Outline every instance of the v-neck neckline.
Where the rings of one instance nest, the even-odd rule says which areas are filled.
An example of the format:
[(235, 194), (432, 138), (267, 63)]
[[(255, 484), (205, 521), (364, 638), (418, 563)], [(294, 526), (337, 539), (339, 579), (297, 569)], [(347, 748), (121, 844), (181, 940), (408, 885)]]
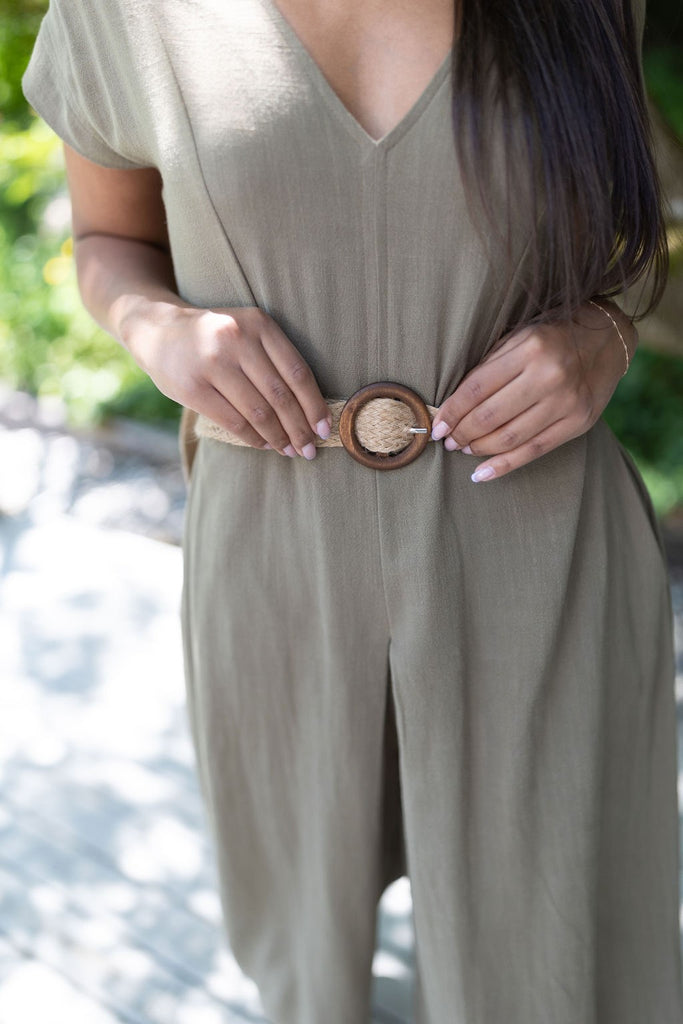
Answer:
[(398, 140), (418, 119), (433, 97), (451, 69), (455, 46), (453, 45), (419, 96), (408, 110), (395, 125), (379, 138), (375, 138), (369, 133), (341, 99), (291, 24), (273, 0), (259, 0), (292, 50), (300, 59), (309, 76), (331, 109), (343, 122), (349, 131), (362, 143), (374, 150), (386, 148)]

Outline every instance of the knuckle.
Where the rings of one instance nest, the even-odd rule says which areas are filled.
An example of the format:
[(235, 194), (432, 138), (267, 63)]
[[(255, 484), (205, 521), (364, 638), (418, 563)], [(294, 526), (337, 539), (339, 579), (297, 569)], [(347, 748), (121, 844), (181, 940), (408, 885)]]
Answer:
[(299, 384), (308, 383), (312, 378), (312, 371), (306, 362), (301, 359), (293, 362), (289, 368), (289, 374), (292, 380)]
[(232, 433), (240, 435), (246, 432), (249, 426), (246, 420), (239, 414), (235, 413), (227, 417), (225, 423), (227, 429)]
[(515, 431), (510, 429), (504, 431), (501, 436), (501, 442), (507, 449), (511, 449), (517, 447), (519, 443), (519, 434)]
[(215, 329), (214, 336), (217, 343), (222, 346), (226, 344), (233, 344), (242, 340), (243, 334), (239, 324), (232, 316), (223, 316), (220, 320)]
[(261, 405), (251, 406), (250, 413), (251, 422), (260, 426), (268, 424), (272, 417), (272, 410), (265, 406)]
[(475, 423), (485, 427), (495, 420), (497, 413), (495, 406), (488, 404), (473, 412), (472, 416)]
[(462, 387), (466, 400), (478, 400), (482, 395), (483, 390), (480, 382), (475, 378), (463, 382)]
[(529, 445), (529, 449), (533, 457), (537, 457), (543, 454), (547, 451), (548, 447), (547, 442), (536, 439), (531, 441)]
[(535, 358), (541, 355), (545, 350), (545, 346), (543, 338), (538, 331), (532, 331), (526, 338), (524, 343), (529, 356)]
[(548, 364), (545, 370), (545, 381), (546, 385), (552, 388), (557, 388), (565, 384), (568, 378), (568, 368), (560, 362), (553, 361)]
[(282, 380), (278, 379), (273, 379), (268, 382), (267, 386), (269, 395), (272, 401), (278, 406), (282, 408), (288, 407), (292, 404), (293, 396), (290, 390)]

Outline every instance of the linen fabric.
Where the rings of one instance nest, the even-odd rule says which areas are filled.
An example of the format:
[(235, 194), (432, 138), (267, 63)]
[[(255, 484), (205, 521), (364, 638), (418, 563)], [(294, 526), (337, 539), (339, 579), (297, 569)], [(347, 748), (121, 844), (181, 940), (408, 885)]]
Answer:
[[(481, 460), (431, 443), (412, 465), (387, 473), (360, 466), (342, 448), (320, 448), (314, 461), (192, 437), (193, 413), (185, 410), (180, 439), (189, 488), (185, 522), (182, 620), (188, 716), (217, 863), (227, 938), (243, 970), (254, 979), (273, 1024), (361, 1024), (368, 1019), (377, 900), (389, 882), (407, 872), (412, 884), (418, 976), (417, 1020), (424, 1024), (679, 1024), (683, 1019), (679, 923), (676, 714), (671, 600), (662, 538), (645, 485), (632, 459), (601, 417), (590, 430), (501, 479), (475, 484), (469, 477)], [(57, 133), (84, 156), (107, 167), (160, 169), (179, 294), (200, 307), (260, 306), (276, 320), (312, 367), (324, 396), (346, 397), (373, 380), (398, 380), (438, 407), (491, 348), (523, 296), (528, 236), (524, 209), (514, 210), (516, 279), (504, 288), (501, 256), (474, 231), (458, 172), (450, 119), (451, 58), (446, 59), (409, 112), (381, 140), (373, 140), (341, 102), (272, 0), (52, 0), (24, 79), (26, 97)]]

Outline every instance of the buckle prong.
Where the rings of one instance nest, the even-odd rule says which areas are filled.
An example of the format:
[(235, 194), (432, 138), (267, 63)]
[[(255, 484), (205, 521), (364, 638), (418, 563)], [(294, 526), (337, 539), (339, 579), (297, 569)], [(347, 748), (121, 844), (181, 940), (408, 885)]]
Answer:
[[(339, 421), (339, 435), (344, 447), (355, 460), (370, 468), (381, 469), (397, 469), (409, 464), (423, 451), (429, 441), (431, 430), (431, 416), (426, 404), (416, 392), (404, 385), (390, 381), (378, 381), (361, 388), (348, 399), (342, 409)], [(370, 451), (361, 445), (355, 433), (355, 422), (360, 410), (367, 402), (380, 398), (389, 398), (402, 402), (409, 407), (418, 425), (406, 429), (406, 432), (414, 435), (405, 448), (393, 454), (386, 454)]]

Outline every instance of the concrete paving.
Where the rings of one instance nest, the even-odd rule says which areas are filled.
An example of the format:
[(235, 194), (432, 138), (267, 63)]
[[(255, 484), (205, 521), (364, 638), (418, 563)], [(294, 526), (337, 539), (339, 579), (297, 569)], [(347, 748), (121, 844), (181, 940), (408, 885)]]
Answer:
[[(144, 435), (160, 458), (145, 455), (143, 439), (122, 445), (110, 436), (72, 435), (59, 424), (45, 422), (19, 398), (0, 402), (0, 609), (0, 1024), (115, 1024), (266, 1024), (256, 987), (235, 962), (222, 928), (213, 851), (209, 844), (187, 724), (178, 612), (183, 569), (179, 547), (184, 491), (172, 435)], [(372, 1002), (373, 1024), (408, 1024), (414, 982), (412, 914), (408, 879), (401, 879), (387, 890), (379, 908)], [(683, 573), (671, 566), (680, 670), (677, 685), (679, 708), (683, 708)]]

